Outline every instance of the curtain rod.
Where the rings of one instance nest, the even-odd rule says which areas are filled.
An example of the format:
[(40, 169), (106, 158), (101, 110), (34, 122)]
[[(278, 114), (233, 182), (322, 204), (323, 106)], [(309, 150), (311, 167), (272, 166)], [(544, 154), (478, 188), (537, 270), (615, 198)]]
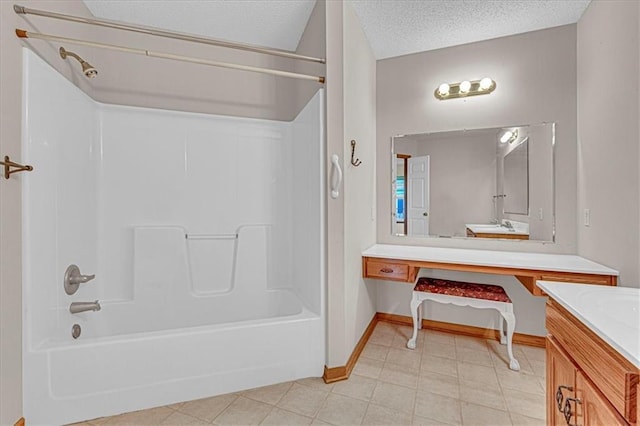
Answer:
[(88, 18), (77, 16), (63, 14), (30, 8), (14, 4), (14, 11), (18, 14), (29, 14), (87, 24), (129, 31), (150, 35), (206, 44), (222, 47), (243, 50), (294, 59), (320, 63), (326, 63), (326, 59), (301, 55), (284, 50), (267, 48), (250, 44), (226, 41), (192, 35), (173, 31), (163, 30), (156, 28), (144, 26), (127, 24), (122, 22), (93, 18)]
[(323, 84), (325, 81), (325, 77), (290, 72), (223, 62), (213, 61), (205, 59), (159, 52), (155, 52), (143, 49), (108, 44), (82, 40), (40, 33), (32, 32), (20, 29), (16, 29), (16, 35), (20, 38), (30, 38), (48, 40), (64, 43), (94, 47), (158, 58), (187, 62), (212, 66), (246, 71), (299, 79), (314, 81)]

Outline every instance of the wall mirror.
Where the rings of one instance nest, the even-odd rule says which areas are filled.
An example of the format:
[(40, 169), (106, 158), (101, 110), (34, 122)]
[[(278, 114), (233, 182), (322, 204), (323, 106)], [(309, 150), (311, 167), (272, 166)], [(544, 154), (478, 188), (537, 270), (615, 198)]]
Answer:
[(405, 135), (392, 137), (392, 234), (399, 236), (451, 238), (487, 238), (519, 241), (528, 240), (554, 242), (554, 165), (555, 123), (540, 124)]

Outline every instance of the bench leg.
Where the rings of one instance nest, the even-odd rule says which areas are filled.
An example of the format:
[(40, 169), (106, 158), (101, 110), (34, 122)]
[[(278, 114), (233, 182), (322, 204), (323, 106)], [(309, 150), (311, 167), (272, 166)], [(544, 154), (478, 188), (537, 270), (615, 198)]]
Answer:
[(418, 320), (419, 316), (418, 311), (420, 309), (421, 301), (414, 295), (411, 300), (410, 307), (412, 315), (413, 323), (413, 332), (412, 336), (407, 343), (407, 348), (412, 349), (416, 349), (416, 344), (418, 333)]
[(501, 314), (499, 317), (499, 330), (500, 340), (500, 344), (505, 345), (507, 342), (506, 334), (504, 324), (505, 326), (505, 321)]
[(507, 329), (507, 348), (509, 359), (509, 368), (515, 371), (519, 371), (520, 367), (518, 361), (514, 358), (513, 354), (512, 345), (512, 339), (515, 327), (515, 315), (511, 312), (500, 312), (506, 323)]
[(418, 329), (422, 329), (422, 324), (424, 308), (424, 302), (421, 302), (418, 306), (418, 320), (417, 325), (418, 323)]

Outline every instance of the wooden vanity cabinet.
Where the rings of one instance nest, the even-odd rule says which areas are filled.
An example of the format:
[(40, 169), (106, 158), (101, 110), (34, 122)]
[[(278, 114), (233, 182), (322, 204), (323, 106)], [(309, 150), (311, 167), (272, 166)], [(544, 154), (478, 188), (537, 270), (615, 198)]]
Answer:
[[(554, 338), (548, 337), (546, 346), (547, 354), (547, 424), (553, 426), (575, 425), (588, 426), (601, 426), (630, 425), (618, 413), (609, 402), (584, 375), (558, 345)], [(568, 424), (564, 412), (570, 415)], [(566, 408), (568, 402), (570, 410)]]
[(552, 426), (570, 425), (595, 426), (637, 425), (638, 386), (639, 374), (638, 369), (585, 326), (572, 315), (551, 299), (547, 304), (546, 324), (549, 334), (546, 347), (547, 396), (547, 423)]
[(586, 426), (615, 425), (628, 425), (629, 423), (625, 421), (611, 405), (608, 401), (582, 373), (578, 370), (576, 378), (576, 398), (582, 403), (577, 406), (577, 424)]
[(547, 416), (547, 423), (550, 425), (565, 425), (566, 423), (562, 410), (567, 397), (575, 397), (576, 381), (576, 369), (573, 363), (558, 346), (552, 337), (548, 337), (546, 344), (546, 374), (547, 390), (546, 388), (547, 400), (546, 408)]

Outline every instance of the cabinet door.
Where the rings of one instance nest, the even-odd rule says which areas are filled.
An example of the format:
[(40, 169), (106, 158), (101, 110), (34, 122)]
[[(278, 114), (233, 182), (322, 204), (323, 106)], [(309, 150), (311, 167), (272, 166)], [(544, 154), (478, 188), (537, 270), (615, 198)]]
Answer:
[[(546, 376), (547, 388), (546, 392), (547, 398), (547, 424), (551, 426), (566, 426), (566, 421), (562, 409), (564, 407), (567, 397), (575, 398), (576, 380), (576, 369), (571, 361), (560, 348), (552, 336), (547, 337), (546, 352)], [(557, 406), (560, 405), (560, 410)]]
[(572, 418), (571, 424), (579, 424), (585, 426), (595, 426), (608, 425), (606, 426), (628, 425), (628, 423), (620, 416), (616, 410), (582, 373), (578, 371), (576, 379), (576, 395), (578, 402), (569, 401), (573, 410), (578, 415)]

